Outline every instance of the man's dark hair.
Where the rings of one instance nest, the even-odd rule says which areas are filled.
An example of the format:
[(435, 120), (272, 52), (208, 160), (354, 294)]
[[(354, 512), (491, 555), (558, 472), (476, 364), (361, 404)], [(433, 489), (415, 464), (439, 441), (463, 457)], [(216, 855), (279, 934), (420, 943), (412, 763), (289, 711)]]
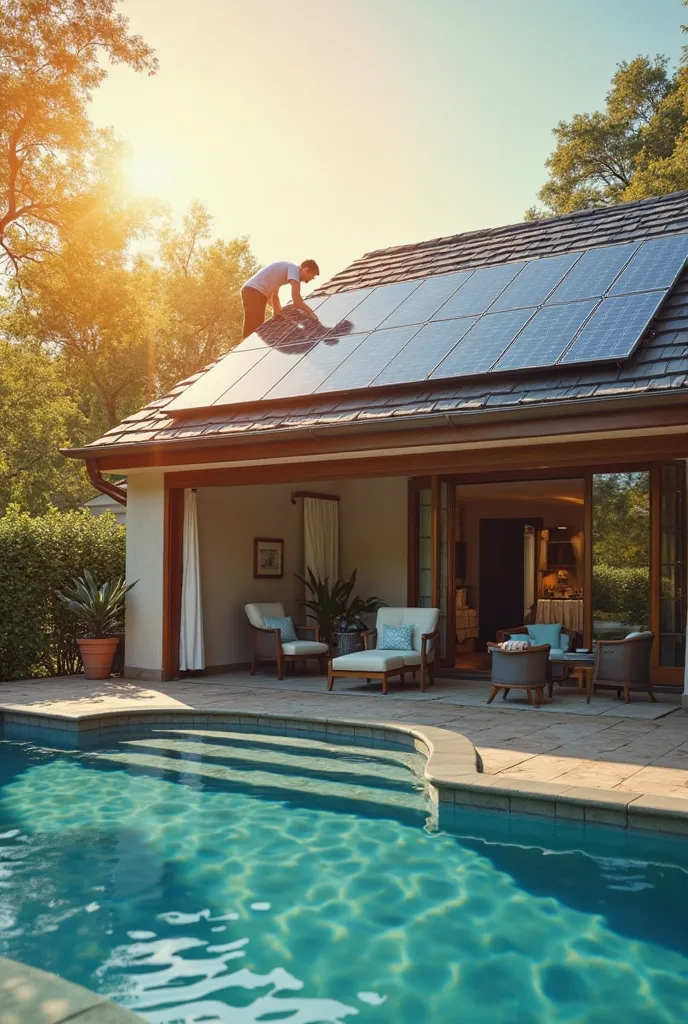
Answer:
[(315, 260), (311, 259), (307, 259), (302, 262), (299, 266), (303, 269), (311, 270), (315, 275), (319, 275), (320, 273), (319, 267)]

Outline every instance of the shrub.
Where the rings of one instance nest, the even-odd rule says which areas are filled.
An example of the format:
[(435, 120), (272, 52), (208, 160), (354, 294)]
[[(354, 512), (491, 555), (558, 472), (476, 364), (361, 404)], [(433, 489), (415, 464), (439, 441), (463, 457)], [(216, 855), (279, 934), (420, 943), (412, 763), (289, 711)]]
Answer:
[(601, 621), (614, 621), (624, 625), (647, 625), (649, 621), (649, 602), (650, 590), (649, 567), (614, 567), (604, 564), (595, 564), (593, 570), (593, 585), (592, 592), (594, 617)]
[(110, 513), (95, 517), (85, 509), (62, 512), (54, 509), (36, 518), (11, 506), (0, 520), (0, 680), (67, 674), (79, 671), (80, 662), (75, 641), (77, 622), (57, 596), (57, 592), (70, 584), (88, 568), (99, 583), (123, 575), (125, 570), (125, 530)]

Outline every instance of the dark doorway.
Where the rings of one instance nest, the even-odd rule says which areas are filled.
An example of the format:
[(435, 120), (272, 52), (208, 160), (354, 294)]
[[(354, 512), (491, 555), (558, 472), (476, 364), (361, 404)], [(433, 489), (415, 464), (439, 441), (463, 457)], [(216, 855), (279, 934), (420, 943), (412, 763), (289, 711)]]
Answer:
[(522, 625), (524, 616), (524, 527), (529, 525), (541, 530), (542, 523), (540, 519), (499, 518), (501, 519), (480, 519), (479, 621), (479, 650), (485, 650), (487, 642), (496, 640), (497, 630)]

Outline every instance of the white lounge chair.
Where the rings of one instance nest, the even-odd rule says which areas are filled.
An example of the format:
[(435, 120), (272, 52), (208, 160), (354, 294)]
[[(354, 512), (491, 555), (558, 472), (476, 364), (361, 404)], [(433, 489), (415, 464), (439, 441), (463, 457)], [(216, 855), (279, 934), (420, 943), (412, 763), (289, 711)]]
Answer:
[[(295, 625), (296, 640), (282, 642), (280, 629), (266, 628), (265, 617), (277, 619), (285, 618), (284, 606), (280, 603), (257, 603), (245, 605), (245, 611), (250, 624), (252, 640), (252, 660), (250, 674), (253, 675), (261, 661), (275, 662), (277, 667), (277, 679), (283, 679), (285, 664), (292, 664), (300, 660), (317, 659), (322, 673), (326, 672), (326, 664), (329, 647), (319, 640), (319, 627), (315, 625)], [(302, 633), (311, 634), (309, 639), (302, 638)]]
[[(381, 679), (383, 695), (388, 693), (388, 679), (398, 676), (403, 683), (407, 672), (414, 676), (420, 669), (420, 689), (424, 691), (428, 682), (434, 682), (436, 657), (438, 652), (439, 636), (439, 608), (396, 608), (382, 607), (377, 614), (376, 629), (362, 633), (365, 650), (333, 658), (329, 665), (328, 678), (328, 690), (332, 690), (335, 678), (352, 678)], [(395, 627), (413, 625), (412, 650), (388, 650), (380, 647), (385, 624)]]

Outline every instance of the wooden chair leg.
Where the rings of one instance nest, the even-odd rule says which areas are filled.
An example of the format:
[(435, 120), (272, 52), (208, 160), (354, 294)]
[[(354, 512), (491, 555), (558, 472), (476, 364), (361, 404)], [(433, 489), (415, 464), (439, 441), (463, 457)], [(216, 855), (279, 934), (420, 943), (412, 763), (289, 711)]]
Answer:
[(531, 706), (536, 706), (533, 694), (532, 688), (528, 687), (526, 690), (527, 697), (529, 702)]
[(544, 687), (540, 687), (535, 690), (538, 703), (544, 703), (545, 698), (544, 697)]
[(491, 689), (491, 692), (489, 697), (486, 704), (490, 704), (494, 699), (498, 691), (498, 687), (493, 685)]
[(420, 688), (421, 692), (425, 692), (426, 684), (426, 671), (425, 666), (421, 665), (420, 670)]
[(502, 698), (504, 700), (506, 700), (506, 698), (509, 692), (510, 687), (506, 687), (503, 689)]
[(382, 694), (387, 696), (388, 690), (388, 683), (387, 674), (385, 673), (382, 677)]
[(630, 692), (629, 687), (625, 687), (623, 688), (624, 696), (624, 700), (626, 704), (630, 704)]
[(400, 674), (400, 682), (403, 684), (405, 681), (405, 673), (403, 670)]
[(652, 702), (657, 702), (657, 698), (652, 690), (648, 690), (648, 694), (649, 698)]

